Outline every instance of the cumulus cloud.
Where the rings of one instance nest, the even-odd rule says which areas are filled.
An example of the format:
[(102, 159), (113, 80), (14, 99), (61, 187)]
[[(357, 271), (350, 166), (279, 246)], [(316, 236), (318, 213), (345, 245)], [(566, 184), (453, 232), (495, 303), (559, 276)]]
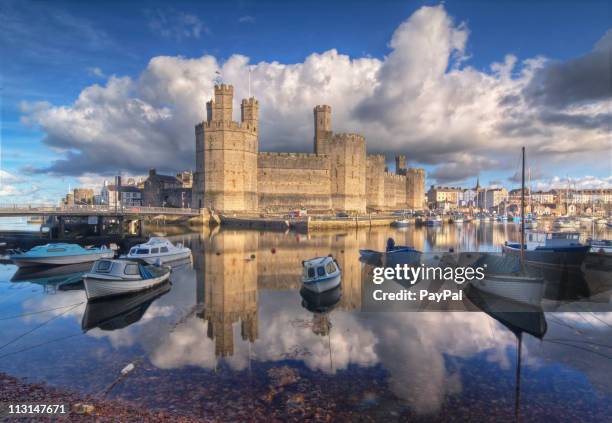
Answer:
[(466, 48), (469, 32), (466, 24), (454, 22), (442, 6), (421, 8), (396, 29), (390, 41), (391, 52), (382, 59), (368, 57), (352, 58), (335, 50), (311, 54), (301, 63), (285, 64), (274, 61), (252, 64), (247, 57), (235, 53), (222, 63), (210, 55), (194, 58), (155, 56), (138, 77), (110, 77), (105, 84), (86, 87), (73, 104), (61, 106), (46, 104), (24, 104), (24, 121), (38, 125), (45, 134), (44, 143), (64, 153), (64, 158), (40, 171), (81, 176), (84, 172), (113, 173), (119, 170), (141, 174), (151, 167), (171, 171), (194, 167), (194, 124), (205, 118), (205, 101), (211, 98), (216, 71), (235, 87), (234, 110), (237, 119), (239, 100), (248, 94), (248, 68), (252, 70), (252, 92), (260, 101), (260, 146), (261, 150), (310, 151), (312, 144), (312, 106), (325, 103), (332, 106), (334, 131), (360, 132), (367, 137), (369, 151), (387, 154), (404, 153), (413, 163), (437, 165), (431, 175), (440, 183), (459, 181), (490, 169), (515, 169), (515, 163), (508, 164), (507, 157), (517, 155), (521, 145), (526, 145), (532, 158), (554, 162), (560, 166), (570, 166), (578, 160), (599, 160), (610, 151), (608, 91), (602, 90), (595, 95), (589, 87), (573, 87), (571, 92), (558, 80), (570, 81), (582, 72), (592, 79), (601, 78), (600, 51), (609, 44), (610, 32), (586, 55), (567, 62), (553, 62), (539, 56), (520, 61), (510, 54), (483, 72), (468, 65)]
[(612, 176), (605, 177), (601, 178), (589, 175), (578, 178), (572, 178), (555, 176), (548, 179), (542, 179), (534, 184), (534, 189), (539, 190), (562, 189), (566, 189), (570, 187), (573, 189), (608, 189), (612, 187)]

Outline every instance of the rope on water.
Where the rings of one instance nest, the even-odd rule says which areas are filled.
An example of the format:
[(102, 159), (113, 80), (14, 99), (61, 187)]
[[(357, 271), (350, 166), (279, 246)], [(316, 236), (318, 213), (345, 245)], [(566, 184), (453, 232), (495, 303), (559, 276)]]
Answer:
[(38, 344), (34, 345), (2, 355), (0, 355), (0, 359), (1, 359), (8, 356), (20, 353), (27, 351), (46, 345), (56, 342), (57, 342), (77, 336), (84, 334), (82, 333), (84, 332), (79, 332), (74, 334), (73, 334), (48, 341)]
[(60, 317), (77, 307), (77, 305), (76, 305), (72, 307), (55, 316), (54, 316), (37, 326), (28, 331), (25, 332), (20, 335), (19, 335), (10, 341), (0, 346), (0, 350), (1, 350), (17, 341), (22, 338), (42, 327), (48, 323)]
[(43, 310), (33, 312), (23, 313), (23, 314), (0, 318), (0, 321), (9, 320), (18, 318), (26, 316), (45, 313), (51, 311), (62, 309), (68, 307), (77, 306), (82, 304), (86, 302), (84, 301), (81, 302), (72, 304), (64, 306), (57, 307)]

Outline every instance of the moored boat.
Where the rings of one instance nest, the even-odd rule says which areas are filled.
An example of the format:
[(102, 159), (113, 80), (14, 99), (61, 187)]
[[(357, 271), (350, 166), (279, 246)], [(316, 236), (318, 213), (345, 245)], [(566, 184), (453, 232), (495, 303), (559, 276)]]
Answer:
[(593, 239), (589, 240), (589, 244), (591, 248), (590, 251), (595, 253), (599, 253), (612, 254), (612, 240), (591, 240)]
[(171, 288), (171, 284), (166, 282), (159, 285), (152, 289), (134, 294), (111, 298), (106, 300), (101, 300), (88, 303), (84, 312), (81, 325), (83, 331), (87, 331), (96, 327), (101, 329), (110, 331), (124, 328), (140, 320), (153, 301), (169, 292)]
[(304, 270), (302, 278), (303, 286), (304, 288), (317, 293), (324, 292), (336, 288), (341, 282), (341, 272), (340, 267), (334, 258), (330, 255), (325, 257), (318, 257), (308, 260), (302, 262)]
[(407, 227), (411, 224), (411, 221), (405, 218), (401, 219), (399, 219), (392, 222), (391, 226), (400, 228)]
[(54, 243), (34, 247), (26, 252), (9, 255), (10, 260), (19, 267), (23, 267), (47, 265), (63, 265), (92, 262), (101, 259), (110, 258), (114, 257), (115, 251), (104, 246), (100, 248), (84, 248), (77, 244), (59, 243)]
[(125, 259), (114, 259), (112, 260), (102, 260), (96, 261), (92, 267), (91, 271), (83, 276), (86, 293), (89, 300), (127, 294), (142, 291), (156, 286), (169, 279), (171, 268), (164, 266), (152, 265), (143, 260)]
[(438, 226), (443, 224), (441, 217), (437, 215), (433, 216), (429, 216), (426, 220), (425, 222), (426, 226)]
[(476, 279), (470, 281), (470, 285), (482, 292), (512, 301), (516, 303), (534, 307), (539, 307), (544, 295), (544, 279), (542, 278), (515, 275), (497, 274), (492, 275), (486, 275), (482, 280)]
[[(545, 265), (557, 267), (580, 267), (585, 258), (591, 246), (582, 244), (579, 242), (579, 233), (573, 232), (533, 232), (528, 234), (527, 242), (523, 247), (523, 256), (526, 263), (533, 265)], [(502, 251), (506, 254), (521, 256), (521, 247), (520, 243), (514, 243), (506, 242), (502, 247)]]
[(136, 245), (132, 247), (126, 257), (140, 259), (147, 261), (149, 263), (165, 263), (184, 259), (191, 256), (191, 250), (180, 243), (175, 245), (167, 239), (160, 237), (153, 237), (145, 243)]

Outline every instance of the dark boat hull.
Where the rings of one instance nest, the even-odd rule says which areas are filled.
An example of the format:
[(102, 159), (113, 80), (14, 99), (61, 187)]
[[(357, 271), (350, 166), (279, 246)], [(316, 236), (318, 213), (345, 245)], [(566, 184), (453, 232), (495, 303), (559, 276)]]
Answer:
[[(523, 250), (523, 256), (526, 264), (534, 266), (542, 266), (554, 268), (575, 268), (579, 269), (585, 259), (589, 249), (589, 245), (568, 249), (545, 249)], [(521, 253), (520, 249), (513, 246), (505, 245), (501, 248), (505, 254), (519, 256), (519, 258)]]

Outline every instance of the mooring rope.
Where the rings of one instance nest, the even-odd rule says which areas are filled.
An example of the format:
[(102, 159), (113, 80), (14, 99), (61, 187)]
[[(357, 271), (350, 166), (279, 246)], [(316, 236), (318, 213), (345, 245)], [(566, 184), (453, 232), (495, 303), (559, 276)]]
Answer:
[(16, 337), (10, 341), (0, 346), (0, 350), (1, 350), (17, 341), (38, 329), (42, 327), (48, 323), (62, 316), (73, 309), (77, 307), (77, 305), (76, 305), (72, 307), (55, 316), (54, 316), (37, 326), (28, 331), (27, 331)]
[(33, 312), (23, 313), (23, 314), (0, 318), (0, 321), (9, 320), (27, 316), (32, 315), (45, 313), (47, 312), (65, 308), (80, 305), (86, 302), (84, 301), (81, 302), (72, 304), (64, 306), (57, 307), (43, 310)]

